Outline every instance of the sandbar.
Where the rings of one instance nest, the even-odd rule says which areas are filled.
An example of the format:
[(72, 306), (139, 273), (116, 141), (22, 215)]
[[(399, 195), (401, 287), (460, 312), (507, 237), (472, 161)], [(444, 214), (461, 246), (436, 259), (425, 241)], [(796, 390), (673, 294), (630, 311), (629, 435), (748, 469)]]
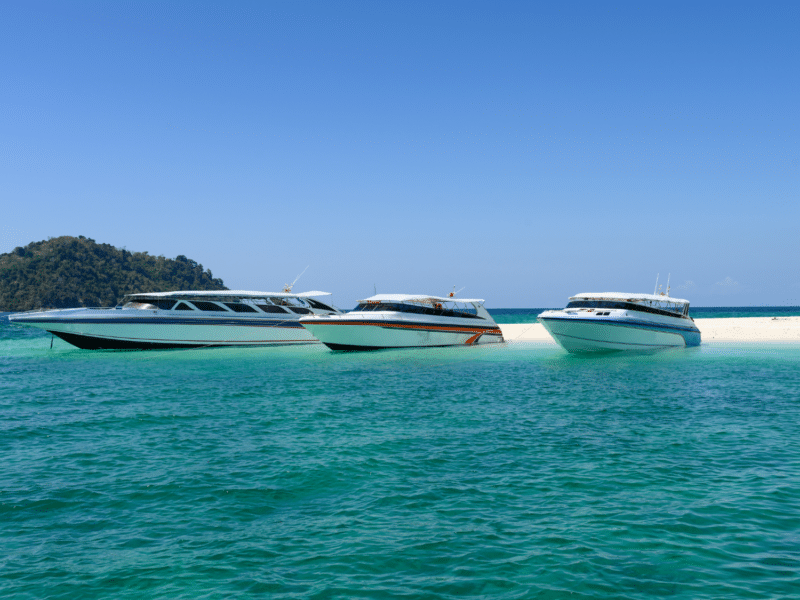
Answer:
[[(720, 342), (745, 342), (749, 343), (770, 342), (800, 342), (800, 317), (750, 317), (746, 318), (735, 318), (695, 319), (696, 324), (701, 333), (703, 343)], [(506, 341), (527, 341), (556, 344), (541, 324), (537, 323), (527, 323), (525, 324), (499, 324)]]

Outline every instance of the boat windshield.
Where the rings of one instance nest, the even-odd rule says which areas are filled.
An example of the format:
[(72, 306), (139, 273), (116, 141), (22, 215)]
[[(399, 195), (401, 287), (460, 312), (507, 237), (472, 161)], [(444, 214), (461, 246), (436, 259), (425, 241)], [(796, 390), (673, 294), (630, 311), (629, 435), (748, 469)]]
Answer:
[(478, 318), (476, 309), (472, 306), (468, 307), (443, 307), (441, 304), (428, 306), (416, 303), (394, 302), (385, 302), (365, 302), (359, 303), (353, 312), (388, 311), (430, 315), (437, 316), (464, 318)]

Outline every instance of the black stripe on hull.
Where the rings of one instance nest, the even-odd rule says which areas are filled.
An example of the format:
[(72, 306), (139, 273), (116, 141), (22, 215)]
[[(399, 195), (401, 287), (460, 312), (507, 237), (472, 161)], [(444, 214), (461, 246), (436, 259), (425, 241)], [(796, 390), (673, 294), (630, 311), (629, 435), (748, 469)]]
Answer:
[(350, 352), (351, 351), (368, 351), (385, 349), (388, 347), (368, 346), (350, 345), (344, 344), (340, 344), (328, 343), (322, 342), (330, 349), (336, 351)]
[(124, 340), (109, 339), (55, 331), (51, 331), (51, 333), (57, 336), (72, 345), (81, 349), (94, 350), (134, 350), (157, 349), (186, 348), (191, 348), (202, 347), (204, 344), (179, 344), (144, 342), (136, 342)]
[(319, 343), (313, 340), (296, 342), (266, 342), (262, 344), (256, 343), (239, 344), (231, 343), (226, 344), (220, 343), (187, 343), (134, 341), (100, 338), (56, 331), (50, 332), (72, 345), (81, 349), (94, 350), (142, 350), (175, 349), (179, 348), (184, 349), (216, 347), (249, 347), (310, 344)]
[(364, 346), (328, 343), (324, 342), (322, 343), (332, 350), (337, 351), (349, 352), (354, 351), (395, 350), (425, 348), (433, 348), (448, 347), (463, 346), (468, 347), (471, 345), (463, 344), (448, 344), (436, 345), (414, 346)]

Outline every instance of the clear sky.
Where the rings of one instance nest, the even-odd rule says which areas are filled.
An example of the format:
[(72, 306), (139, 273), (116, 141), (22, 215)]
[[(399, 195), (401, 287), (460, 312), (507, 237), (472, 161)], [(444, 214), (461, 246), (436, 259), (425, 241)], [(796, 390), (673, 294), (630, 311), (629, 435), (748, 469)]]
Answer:
[(374, 293), (445, 293), (457, 286), (464, 296), (487, 298), (487, 307), (560, 307), (571, 294), (588, 291), (650, 292), (671, 273), (672, 294), (700, 305), (800, 305), (800, 177), (798, 159), (800, 108), (800, 3), (794, 2), (274, 2), (35, 2), (4, 2), (0, 35), (0, 253), (50, 236), (81, 235), (133, 251), (194, 258), (235, 289), (277, 290), (309, 266), (295, 290), (320, 289), (335, 293), (331, 301), (345, 308)]

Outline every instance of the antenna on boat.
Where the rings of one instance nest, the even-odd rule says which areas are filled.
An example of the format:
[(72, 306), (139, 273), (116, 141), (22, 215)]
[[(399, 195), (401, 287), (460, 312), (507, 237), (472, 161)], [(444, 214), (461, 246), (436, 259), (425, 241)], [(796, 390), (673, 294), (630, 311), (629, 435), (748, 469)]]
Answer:
[(456, 291), (455, 288), (457, 286), (453, 286), (453, 291), (449, 293), (449, 297), (454, 297), (454, 296), (465, 288), (465, 286)]
[(305, 272), (308, 268), (308, 265), (296, 278), (291, 284), (285, 284), (283, 291), (285, 293), (291, 293), (293, 287), (300, 278)]
[(659, 275), (661, 274), (657, 274), (656, 283), (654, 289), (654, 295), (656, 295), (658, 287), (658, 283)]
[(667, 287), (666, 296), (669, 296), (670, 286), (669, 284), (671, 272), (669, 275), (668, 273), (668, 278)]

